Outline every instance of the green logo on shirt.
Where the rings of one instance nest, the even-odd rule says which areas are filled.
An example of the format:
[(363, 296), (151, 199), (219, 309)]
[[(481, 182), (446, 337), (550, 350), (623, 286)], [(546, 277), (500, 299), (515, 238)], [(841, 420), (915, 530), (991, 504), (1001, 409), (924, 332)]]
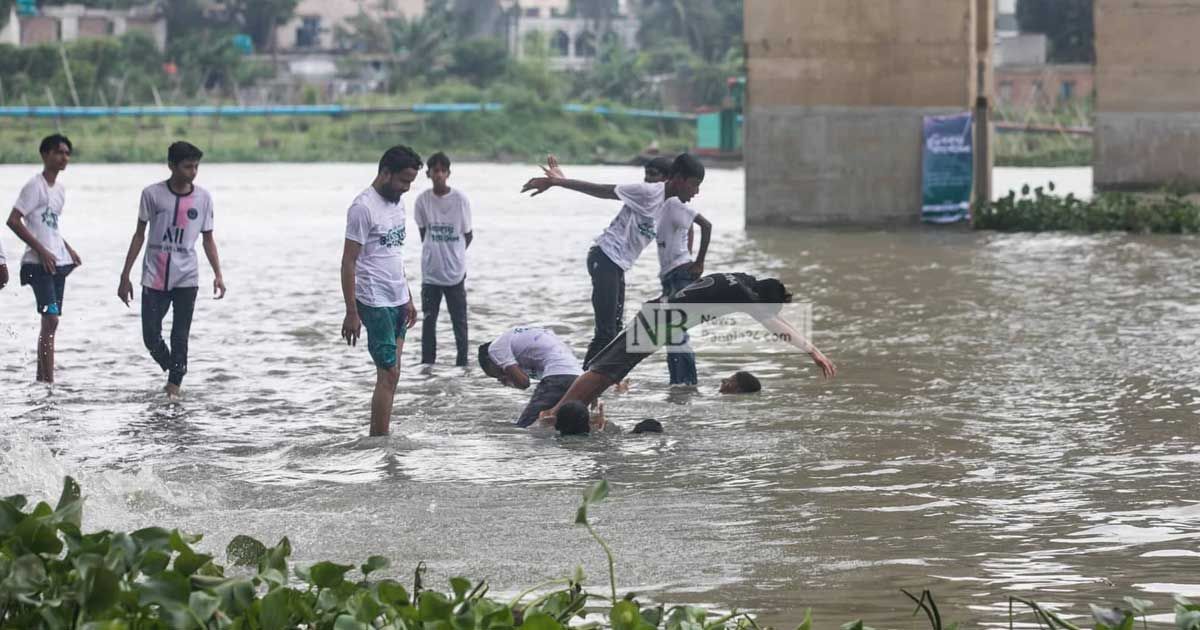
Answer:
[(392, 248), (402, 246), (406, 235), (406, 231), (404, 226), (398, 226), (381, 235), (379, 241), (380, 245), (388, 248)]
[(42, 223), (57, 231), (58, 227), (58, 215), (52, 212), (48, 206), (41, 214)]
[(460, 240), (459, 236), (456, 233), (455, 226), (447, 224), (432, 224), (429, 228), (429, 240), (436, 242), (454, 242)]
[(652, 222), (640, 222), (637, 227), (638, 231), (644, 236), (649, 239), (653, 239), (656, 238), (655, 224)]

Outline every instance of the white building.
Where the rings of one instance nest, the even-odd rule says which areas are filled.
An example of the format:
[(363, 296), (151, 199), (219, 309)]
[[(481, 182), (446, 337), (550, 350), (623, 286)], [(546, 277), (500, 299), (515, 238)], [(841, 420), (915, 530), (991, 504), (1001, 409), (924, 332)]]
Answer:
[(10, 14), (8, 22), (0, 32), (0, 42), (26, 46), (47, 43), (70, 42), (86, 38), (98, 38), (120, 36), (131, 31), (140, 30), (150, 34), (159, 50), (164, 50), (166, 46), (167, 31), (166, 20), (158, 6), (153, 4), (115, 10), (88, 8), (80, 4), (60, 5), (43, 5), (37, 15), (18, 15), (14, 9)]
[(552, 65), (558, 69), (580, 69), (589, 66), (606, 42), (615, 41), (632, 50), (637, 47), (638, 18), (631, 10), (629, 0), (618, 0), (616, 17), (598, 20), (579, 17), (568, 17), (571, 0), (509, 0), (501, 4), (513, 15), (508, 34), (509, 49), (514, 57), (520, 58), (528, 54), (527, 47), (536, 34), (548, 44)]
[(361, 14), (377, 20), (398, 17), (411, 18), (423, 16), (425, 9), (425, 0), (301, 0), (294, 11), (294, 18), (276, 30), (276, 48), (281, 51), (331, 51), (339, 48), (335, 37), (338, 26), (349, 29), (347, 20)]
[(1016, 15), (1016, 10), (1017, 0), (996, 0), (996, 35), (998, 39), (1017, 35), (1019, 31)]

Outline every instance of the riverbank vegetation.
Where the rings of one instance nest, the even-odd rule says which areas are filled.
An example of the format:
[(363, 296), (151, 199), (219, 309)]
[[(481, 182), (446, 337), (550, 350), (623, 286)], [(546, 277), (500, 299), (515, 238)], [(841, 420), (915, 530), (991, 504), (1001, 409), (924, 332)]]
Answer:
[[(654, 24), (631, 50), (615, 39), (596, 43), (595, 61), (583, 70), (555, 71), (550, 42), (535, 32), (522, 44), (523, 56), (514, 59), (503, 42), (481, 35), (473, 2), (432, 1), (422, 17), (373, 18), (361, 13), (336, 30), (338, 81), (307, 85), (277, 74), (278, 66), (269, 54), (273, 39), (268, 25), (288, 22), (297, 0), (225, 2), (227, 11), (210, 11), (202, 0), (181, 0), (164, 4), (168, 35), (166, 50), (159, 51), (148, 34), (132, 31), (119, 37), (75, 41), (64, 45), (0, 46), (0, 105), (156, 106), (160, 105), (363, 104), (389, 108), (424, 102), (501, 103), (504, 109), (495, 112), (355, 115), (344, 118), (76, 120), (0, 118), (0, 162), (36, 162), (29, 140), (60, 128), (77, 142), (79, 159), (86, 162), (160, 161), (165, 143), (184, 136), (203, 146), (210, 161), (373, 161), (385, 147), (401, 142), (428, 150), (446, 150), (459, 159), (507, 161), (533, 159), (551, 150), (574, 162), (628, 161), (650, 146), (672, 153), (695, 145), (695, 123), (562, 112), (565, 103), (616, 108), (677, 109), (671, 98), (695, 105), (720, 105), (727, 94), (727, 78), (743, 75), (741, 1), (688, 0), (654, 1), (636, 5), (643, 24)], [(598, 22), (614, 17), (615, 2), (582, 0), (572, 10)], [(84, 6), (127, 7), (133, 0), (83, 0)], [(250, 41), (256, 54), (245, 54)]]
[[(408, 585), (391, 577), (389, 559), (371, 555), (361, 566), (325, 561), (303, 566), (289, 561), (293, 549), (287, 537), (270, 547), (246, 535), (235, 536), (226, 547), (227, 567), (196, 547), (202, 537), (155, 526), (131, 532), (83, 532), (81, 488), (68, 476), (56, 506), (14, 495), (0, 499), (0, 629), (162, 630), (280, 630), (299, 628), (330, 630), (565, 630), (569, 628), (608, 628), (622, 630), (761, 630), (753, 616), (736, 612), (720, 613), (693, 606), (669, 606), (630, 594), (618, 595), (613, 553), (589, 520), (589, 511), (607, 498), (609, 487), (603, 480), (586, 488), (574, 520), (594, 538), (607, 558), (609, 584), (605, 592), (586, 591), (582, 571), (532, 587), (509, 599), (490, 597), (488, 581), (451, 577), (447, 592), (425, 583), (425, 564), (418, 564)], [(1153, 603), (1128, 597), (1115, 607), (1090, 607), (1096, 630), (1133, 630), (1137, 618), (1144, 619)], [(1033, 620), (1053, 630), (1080, 630), (1068, 617), (1023, 598), (1010, 597), (1010, 619)], [(915, 605), (912, 615), (926, 617), (933, 630), (953, 630), (958, 624), (945, 623), (929, 591), (918, 596), (902, 591)], [(1174, 608), (1178, 630), (1200, 630), (1200, 606), (1178, 597)], [(799, 630), (812, 630), (811, 612), (797, 622)], [(842, 625), (843, 630), (870, 630), (859, 620)]]
[[(996, 129), (994, 136), (994, 158), (996, 167), (1039, 167), (1092, 166), (1094, 153), (1094, 135), (1078, 132), (1092, 129), (1094, 117), (1094, 103), (1090, 98), (1080, 102), (1051, 108), (999, 108), (992, 114)], [(1005, 126), (1030, 129), (1024, 132), (1004, 131)]]
[[(37, 145), (42, 136), (61, 130), (73, 140), (76, 160), (84, 163), (163, 162), (167, 145), (178, 139), (187, 139), (204, 149), (206, 162), (311, 162), (334, 161), (374, 162), (389, 145), (407, 143), (423, 155), (445, 150), (455, 161), (540, 162), (549, 151), (572, 163), (626, 162), (652, 145), (665, 152), (683, 151), (693, 144), (694, 132), (692, 122), (564, 112), (561, 103), (502, 89), (484, 90), (461, 84), (451, 84), (416, 94), (417, 102), (442, 102), (468, 94), (502, 104), (502, 111), (440, 113), (432, 115), (408, 113), (364, 114), (351, 116), (158, 118), (114, 117), (83, 119), (0, 119), (0, 163), (37, 163)], [(349, 105), (379, 106), (382, 99), (363, 97), (347, 101)]]
[(1071, 194), (1060, 196), (1054, 194), (1054, 186), (1051, 182), (1048, 190), (1038, 187), (1031, 190), (1027, 184), (1018, 194), (1015, 190), (998, 200), (974, 209), (976, 229), (1016, 232), (1062, 231), (1085, 232), (1123, 231), (1137, 233), (1200, 233), (1200, 205), (1179, 191), (1142, 194), (1124, 193), (1099, 193), (1089, 200), (1080, 199)]

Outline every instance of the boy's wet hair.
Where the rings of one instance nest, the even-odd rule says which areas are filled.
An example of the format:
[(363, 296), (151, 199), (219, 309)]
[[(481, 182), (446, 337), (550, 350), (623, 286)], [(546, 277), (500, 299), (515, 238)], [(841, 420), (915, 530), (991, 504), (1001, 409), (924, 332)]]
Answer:
[(771, 278), (756, 281), (754, 289), (761, 299), (762, 303), (790, 303), (793, 297), (782, 282), (777, 279)]
[(178, 141), (171, 144), (168, 148), (167, 160), (170, 165), (177, 165), (184, 161), (202, 159), (203, 153), (199, 148), (192, 144), (185, 141)]
[(420, 170), (423, 165), (421, 158), (414, 150), (407, 146), (401, 145), (397, 145), (388, 149), (381, 158), (379, 164), (379, 172), (397, 173), (409, 168), (416, 170)]
[(575, 435), (588, 434), (590, 430), (590, 414), (586, 406), (582, 402), (572, 401), (561, 405), (556, 413), (555, 429), (562, 435)]
[(481, 344), (478, 348), (478, 361), (481, 368), (486, 372), (489, 368), (489, 366), (494, 365), (489, 354), (490, 342)]
[(683, 153), (676, 157), (673, 162), (670, 171), (670, 177), (696, 178), (698, 180), (703, 181), (705, 174), (705, 167), (696, 157), (688, 153)]
[(670, 176), (672, 170), (673, 162), (671, 158), (663, 157), (656, 157), (647, 162), (644, 166), (645, 170), (649, 171), (652, 170), (657, 172), (665, 178)]
[(439, 151), (429, 157), (426, 166), (427, 170), (437, 167), (441, 167), (448, 171), (450, 169), (451, 163), (449, 157), (443, 152)]
[(762, 387), (759, 379), (749, 372), (743, 371), (739, 371), (733, 375), (738, 385), (739, 392), (744, 393), (755, 393), (761, 391)]
[(43, 138), (39, 146), (39, 153), (44, 154), (58, 148), (59, 144), (65, 144), (69, 152), (73, 152), (73, 147), (71, 142), (65, 135), (56, 133)]
[(637, 423), (632, 430), (632, 433), (636, 434), (647, 433), (663, 433), (663, 425), (658, 421), (651, 418), (647, 418)]

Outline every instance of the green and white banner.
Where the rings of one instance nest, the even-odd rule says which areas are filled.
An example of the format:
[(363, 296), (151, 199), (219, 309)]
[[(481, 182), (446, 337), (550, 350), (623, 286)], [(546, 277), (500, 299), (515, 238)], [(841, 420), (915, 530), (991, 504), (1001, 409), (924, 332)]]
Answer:
[(972, 113), (945, 116), (924, 116), (923, 132), (922, 221), (934, 223), (951, 223), (969, 219), (973, 176)]

